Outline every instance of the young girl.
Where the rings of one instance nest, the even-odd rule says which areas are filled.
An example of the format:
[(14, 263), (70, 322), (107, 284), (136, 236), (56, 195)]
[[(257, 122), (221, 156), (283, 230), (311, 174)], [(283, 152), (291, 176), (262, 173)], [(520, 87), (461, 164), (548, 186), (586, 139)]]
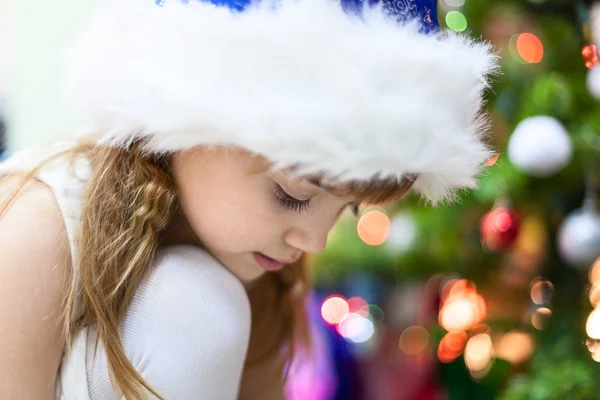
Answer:
[(67, 87), (88, 134), (49, 148), (20, 152), (1, 165), (0, 274), (0, 399), (141, 399), (150, 396), (165, 399), (282, 399), (286, 368), (297, 346), (309, 346), (302, 304), (307, 285), (302, 255), (322, 251), (333, 223), (348, 206), (356, 212), (360, 204), (398, 200), (413, 186), (433, 202), (450, 198), (459, 188), (470, 187), (491, 153), (482, 140), (487, 126), (480, 110), (488, 75), (496, 70), (496, 58), (487, 44), (438, 31), (435, 0), (386, 0), (374, 7), (359, 0), (296, 0), (250, 4), (246, 0), (182, 1), (121, 0), (104, 2), (72, 47), (67, 65)]

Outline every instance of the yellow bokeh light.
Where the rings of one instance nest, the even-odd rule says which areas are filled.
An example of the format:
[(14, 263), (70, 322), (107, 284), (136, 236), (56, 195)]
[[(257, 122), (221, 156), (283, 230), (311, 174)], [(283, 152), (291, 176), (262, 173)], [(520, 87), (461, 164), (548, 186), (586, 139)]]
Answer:
[(592, 359), (597, 362), (600, 362), (600, 351), (597, 350), (592, 353)]
[(399, 339), (399, 346), (402, 351), (407, 354), (412, 355), (418, 354), (425, 350), (429, 343), (429, 333), (424, 327), (420, 326), (411, 326), (403, 331)]
[(598, 258), (589, 270), (589, 279), (591, 284), (600, 283), (600, 258)]
[(537, 216), (528, 216), (521, 223), (519, 234), (516, 241), (516, 247), (520, 252), (532, 255), (538, 255), (543, 252), (547, 245), (547, 230), (544, 220)]
[(491, 338), (488, 334), (479, 334), (470, 338), (465, 347), (465, 363), (470, 371), (482, 371), (486, 370), (491, 362), (494, 355), (494, 351)]
[(375, 246), (383, 244), (388, 237), (390, 232), (391, 223), (389, 218), (386, 214), (379, 210), (371, 210), (362, 215), (357, 226), (357, 231), (360, 238), (368, 245)]
[(476, 293), (476, 287), (474, 283), (464, 279), (462, 280), (451, 281), (447, 283), (442, 290), (442, 297), (443, 305), (439, 314), (439, 322), (447, 331), (466, 330), (486, 318), (486, 305), (482, 296)]
[(590, 314), (587, 320), (586, 325), (586, 331), (588, 336), (593, 339), (600, 339), (600, 309), (594, 309)]
[(534, 341), (531, 335), (525, 332), (513, 331), (505, 334), (499, 339), (495, 347), (496, 353), (496, 357), (501, 358), (510, 362), (513, 364), (519, 364), (528, 360), (532, 355), (534, 348)]
[(477, 321), (479, 314), (476, 303), (472, 302), (465, 298), (459, 298), (450, 300), (446, 303), (440, 313), (439, 323), (447, 330), (450, 331), (467, 329)]
[(600, 304), (600, 282), (594, 284), (590, 289), (589, 295), (589, 299), (592, 306), (595, 307), (599, 304)]
[(347, 301), (343, 297), (334, 295), (335, 296), (331, 296), (325, 300), (321, 308), (322, 318), (327, 322), (331, 324), (338, 324), (345, 318), (349, 315), (349, 307)]

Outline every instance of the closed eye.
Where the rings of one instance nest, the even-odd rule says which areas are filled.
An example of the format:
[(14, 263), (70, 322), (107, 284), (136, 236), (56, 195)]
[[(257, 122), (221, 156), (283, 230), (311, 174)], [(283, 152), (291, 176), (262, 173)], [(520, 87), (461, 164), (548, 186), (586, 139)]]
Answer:
[(284, 208), (289, 210), (293, 210), (299, 213), (307, 212), (310, 208), (311, 203), (311, 199), (301, 200), (295, 198), (288, 194), (279, 184), (275, 184), (274, 191), (275, 197), (279, 205)]

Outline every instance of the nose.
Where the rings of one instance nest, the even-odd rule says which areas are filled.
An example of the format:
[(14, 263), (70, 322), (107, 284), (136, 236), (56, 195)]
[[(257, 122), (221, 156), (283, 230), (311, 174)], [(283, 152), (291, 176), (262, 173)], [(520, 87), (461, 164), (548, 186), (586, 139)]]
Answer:
[(288, 230), (285, 235), (284, 240), (288, 245), (307, 253), (320, 253), (325, 249), (329, 232), (334, 224), (313, 224), (309, 226), (302, 227), (300, 226), (296, 226)]

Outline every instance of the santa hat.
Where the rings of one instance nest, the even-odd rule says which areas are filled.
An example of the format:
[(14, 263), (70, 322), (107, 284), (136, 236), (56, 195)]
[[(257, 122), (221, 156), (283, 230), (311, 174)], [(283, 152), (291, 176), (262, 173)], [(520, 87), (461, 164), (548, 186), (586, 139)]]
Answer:
[(472, 186), (491, 153), (485, 142), (488, 121), (481, 109), (489, 75), (497, 70), (497, 58), (490, 44), (451, 32), (440, 32), (437, 20), (436, 0), (383, 0), (376, 4), (369, 0), (266, 0), (255, 2), (243, 0), (183, 1), (135, 0), (107, 0), (98, 8), (68, 53), (66, 88), (88, 131), (101, 132), (101, 144), (126, 147), (136, 138), (145, 138), (147, 152), (164, 153), (205, 145), (240, 147), (268, 158), (275, 169), (294, 167), (298, 175), (321, 174), (341, 182), (376, 178), (398, 178), (419, 175), (415, 186), (433, 201), (450, 197), (458, 189)]

